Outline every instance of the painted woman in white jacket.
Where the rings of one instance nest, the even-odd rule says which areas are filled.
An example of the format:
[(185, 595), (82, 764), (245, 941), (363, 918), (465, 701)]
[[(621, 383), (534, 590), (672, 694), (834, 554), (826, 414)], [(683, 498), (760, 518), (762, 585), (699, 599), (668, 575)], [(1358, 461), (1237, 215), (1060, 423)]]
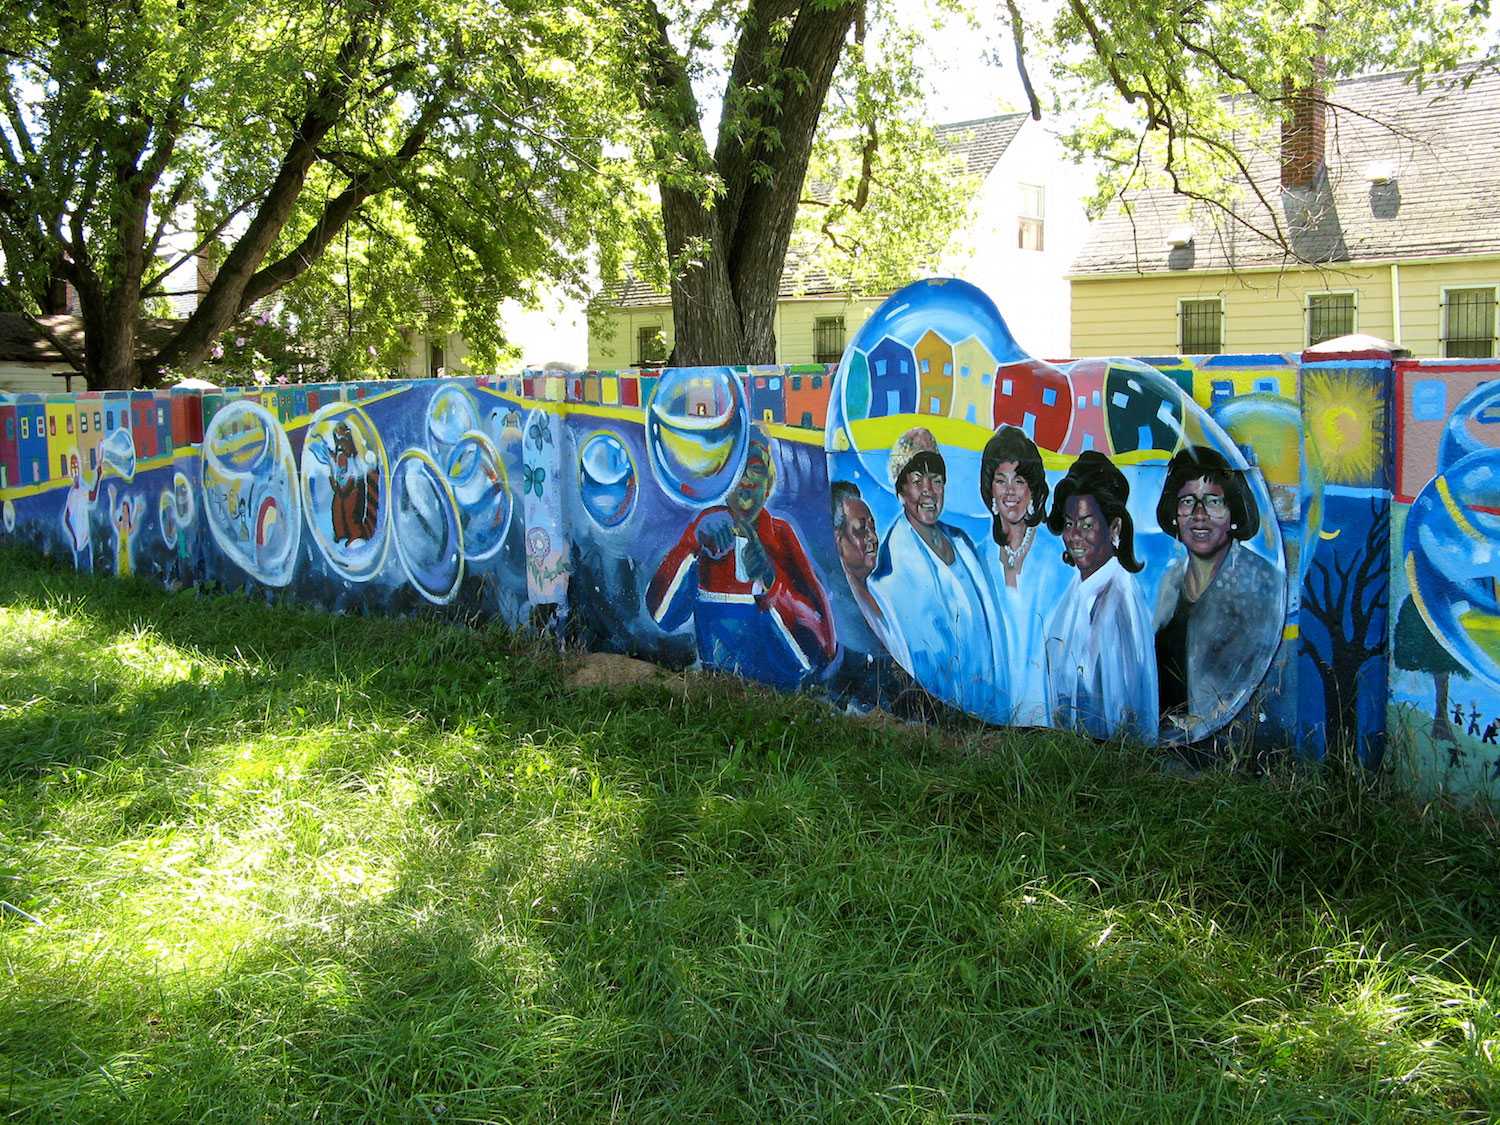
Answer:
[(1133, 574), (1143, 569), (1134, 554), (1134, 530), (1126, 504), (1130, 488), (1123, 474), (1101, 453), (1092, 450), (1081, 454), (1055, 489), (1047, 524), (1064, 541), (1064, 560), (1078, 569), (1078, 579), (1067, 588), (1046, 629), (1048, 703), (1054, 724), (1100, 737), (1129, 736), (1154, 741), (1157, 732), (1158, 692), (1152, 617)]

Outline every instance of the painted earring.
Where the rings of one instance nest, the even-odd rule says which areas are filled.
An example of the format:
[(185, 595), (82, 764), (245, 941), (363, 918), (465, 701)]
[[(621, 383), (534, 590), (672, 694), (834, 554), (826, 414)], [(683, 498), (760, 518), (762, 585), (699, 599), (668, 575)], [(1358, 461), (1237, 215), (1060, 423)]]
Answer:
[(1237, 523), (1231, 522), (1231, 530), (1237, 530), (1238, 528)]
[(1000, 515), (1000, 506), (998, 500), (992, 500), (991, 508), (994, 515)]

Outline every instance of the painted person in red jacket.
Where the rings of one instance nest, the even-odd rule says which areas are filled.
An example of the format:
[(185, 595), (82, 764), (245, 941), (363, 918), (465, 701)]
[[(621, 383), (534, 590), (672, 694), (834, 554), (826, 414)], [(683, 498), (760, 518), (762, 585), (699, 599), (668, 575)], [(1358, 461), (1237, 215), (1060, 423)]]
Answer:
[(830, 603), (792, 526), (764, 511), (775, 482), (774, 458), (769, 439), (757, 429), (751, 435), (745, 469), (723, 505), (711, 507), (693, 519), (659, 565), (646, 593), (646, 608), (658, 625), (670, 631), (693, 619), (699, 661), (704, 666), (727, 670), (784, 688), (798, 687), (825, 669), (837, 652)]
[(352, 430), (347, 422), (335, 422), (331, 471), (333, 491), (331, 517), (334, 539), (351, 545), (371, 539), (377, 527), (379, 504), (379, 475), (373, 455), (367, 452), (362, 458), (357, 451)]

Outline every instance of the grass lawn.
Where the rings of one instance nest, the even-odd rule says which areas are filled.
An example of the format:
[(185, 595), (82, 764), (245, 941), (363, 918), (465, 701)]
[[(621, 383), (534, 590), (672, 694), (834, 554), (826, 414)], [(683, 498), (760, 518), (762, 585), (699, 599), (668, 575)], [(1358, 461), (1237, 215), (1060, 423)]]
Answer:
[(1042, 734), (922, 731), (842, 718), (816, 703), (707, 679), (614, 692), (566, 688), (566, 661), (531, 640), (422, 621), (338, 617), (63, 574), (20, 554), (0, 552), (0, 1112), (17, 1119), (82, 1120), (839, 1120), (1486, 1119), (1500, 1109), (1500, 894), (1495, 827), (1484, 817), (1375, 796), (1336, 776), (1171, 776), (1148, 754)]

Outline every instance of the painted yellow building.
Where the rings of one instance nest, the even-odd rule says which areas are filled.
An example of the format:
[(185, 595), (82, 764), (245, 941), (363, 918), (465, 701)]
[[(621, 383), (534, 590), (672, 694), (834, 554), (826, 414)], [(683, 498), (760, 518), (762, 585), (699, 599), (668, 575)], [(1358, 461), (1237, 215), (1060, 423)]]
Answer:
[(1296, 352), (1324, 340), (1354, 332), (1390, 341), (1419, 356), (1495, 356), (1500, 288), (1500, 184), (1487, 143), (1500, 114), (1500, 74), (1478, 70), (1467, 90), (1436, 82), (1419, 90), (1400, 72), (1338, 82), (1324, 104), (1310, 107), (1305, 136), (1326, 138), (1326, 148), (1299, 169), (1296, 152), (1264, 155), (1249, 164), (1260, 192), (1279, 211), (1275, 216), (1256, 213), (1255, 192), (1244, 192), (1245, 221), (1266, 230), (1272, 217), (1286, 231), (1297, 260), (1250, 230), (1161, 190), (1131, 196), (1129, 215), (1116, 203), (1096, 226), (1072, 270), (1072, 354), (1158, 355), (1221, 352)]

